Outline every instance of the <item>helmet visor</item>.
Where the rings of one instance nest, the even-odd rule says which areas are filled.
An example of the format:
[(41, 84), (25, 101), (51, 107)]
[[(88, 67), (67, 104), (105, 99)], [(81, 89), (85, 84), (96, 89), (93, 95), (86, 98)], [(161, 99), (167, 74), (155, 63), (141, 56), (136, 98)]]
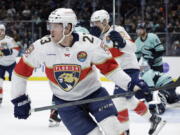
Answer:
[(47, 29), (48, 31), (53, 30), (59, 29), (62, 28), (62, 24), (60, 23), (51, 23), (47, 22)]

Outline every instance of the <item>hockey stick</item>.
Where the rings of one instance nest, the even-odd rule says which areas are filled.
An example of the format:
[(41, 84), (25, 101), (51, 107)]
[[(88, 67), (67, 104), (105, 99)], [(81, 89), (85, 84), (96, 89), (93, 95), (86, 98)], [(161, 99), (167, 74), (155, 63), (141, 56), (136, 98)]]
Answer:
[[(99, 101), (111, 99), (121, 97), (130, 96), (134, 95), (135, 92), (129, 92), (125, 93), (118, 94), (107, 96), (96, 98), (89, 99), (85, 100), (74, 101), (67, 103), (57, 105), (53, 105), (41, 107), (32, 109), (31, 112), (35, 112), (47, 110), (52, 109), (62, 108), (71, 106), (84, 104), (88, 103), (97, 102)], [(180, 78), (178, 78), (176, 82), (169, 84), (163, 86), (158, 88), (152, 88), (149, 90), (154, 91), (169, 89), (174, 88), (180, 86)]]
[(115, 12), (116, 14), (115, 9), (115, 0), (113, 0), (113, 30), (115, 30)]
[(96, 102), (104, 100), (112, 99), (114, 98), (123, 97), (130, 96), (134, 94), (134, 92), (128, 92), (124, 93), (118, 94), (107, 96), (96, 98), (89, 99), (83, 100), (74, 101), (67, 103), (57, 105), (43, 106), (45, 107), (35, 108), (30, 111), (32, 112), (36, 112), (45, 110), (54, 109), (67, 107), (76, 105), (80, 105), (88, 103)]
[(180, 86), (180, 77), (177, 79), (178, 80), (170, 84), (167, 84), (163, 86), (156, 88), (157, 87), (153, 88), (151, 88), (148, 90), (155, 91), (162, 90), (175, 88), (176, 87)]

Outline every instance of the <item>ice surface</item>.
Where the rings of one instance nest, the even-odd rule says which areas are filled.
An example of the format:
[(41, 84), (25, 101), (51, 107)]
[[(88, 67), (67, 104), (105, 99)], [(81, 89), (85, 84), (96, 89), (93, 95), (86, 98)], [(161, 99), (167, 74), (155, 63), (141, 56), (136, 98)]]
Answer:
[[(19, 120), (13, 117), (13, 107), (10, 101), (10, 82), (6, 81), (5, 80), (4, 87), (4, 96), (3, 103), (0, 108), (0, 135), (70, 135), (66, 128), (64, 126), (62, 122), (59, 127), (53, 128), (49, 128), (48, 125), (49, 111), (35, 112), (27, 119), (29, 120)], [(51, 98), (52, 94), (48, 84), (48, 82), (34, 81), (29, 81), (28, 84), (27, 91), (31, 98), (33, 107), (38, 107), (50, 105), (51, 101)], [(159, 134), (160, 135), (180, 135), (180, 108), (169, 108), (163, 116), (163, 118), (167, 120), (168, 123), (165, 126)], [(133, 112), (130, 112), (130, 120), (131, 122), (130, 127), (131, 131), (131, 135), (147, 135), (148, 133), (149, 128), (150, 124), (142, 118), (138, 116)], [(113, 87), (111, 83), (103, 83), (103, 85), (111, 90), (112, 90)]]

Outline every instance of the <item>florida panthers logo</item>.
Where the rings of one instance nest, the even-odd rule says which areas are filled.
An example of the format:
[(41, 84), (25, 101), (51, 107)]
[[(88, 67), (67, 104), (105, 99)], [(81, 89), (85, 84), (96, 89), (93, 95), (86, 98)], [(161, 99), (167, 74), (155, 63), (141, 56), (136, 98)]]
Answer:
[(54, 76), (59, 85), (63, 90), (67, 92), (71, 90), (71, 89), (75, 87), (75, 86), (78, 82), (80, 77), (81, 70), (81, 66), (79, 65), (70, 65), (63, 64), (59, 65), (54, 65), (53, 69), (54, 73)]

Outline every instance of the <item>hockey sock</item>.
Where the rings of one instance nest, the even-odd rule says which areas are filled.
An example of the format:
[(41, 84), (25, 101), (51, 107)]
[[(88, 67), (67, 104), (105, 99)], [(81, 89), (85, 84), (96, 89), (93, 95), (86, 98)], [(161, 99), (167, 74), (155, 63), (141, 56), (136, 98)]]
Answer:
[(149, 120), (152, 115), (148, 109), (145, 103), (141, 101), (140, 101), (137, 106), (134, 110), (137, 114), (141, 116), (145, 119)]

